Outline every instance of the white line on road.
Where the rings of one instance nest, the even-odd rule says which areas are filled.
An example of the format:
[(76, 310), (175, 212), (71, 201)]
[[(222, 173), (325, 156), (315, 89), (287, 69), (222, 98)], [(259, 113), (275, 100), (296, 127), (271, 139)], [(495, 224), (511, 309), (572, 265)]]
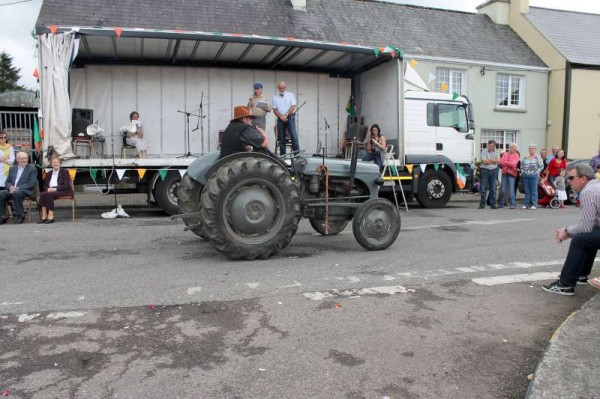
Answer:
[(538, 273), (523, 274), (507, 275), (472, 279), (472, 281), (478, 284), (483, 285), (489, 286), (512, 283), (523, 282), (529, 282), (536, 281), (557, 279), (557, 272), (536, 272)]
[(189, 287), (187, 290), (187, 294), (189, 295), (193, 295), (197, 293), (201, 292), (202, 288), (203, 287), (197, 286), (199, 287)]
[(244, 284), (248, 286), (248, 287), (252, 289), (256, 289), (260, 284), (261, 283), (246, 283)]
[(69, 312), (63, 312), (49, 313), (46, 317), (46, 319), (51, 319), (72, 318), (85, 316), (86, 312), (76, 311), (71, 311)]
[(510, 223), (523, 222), (533, 220), (535, 220), (531, 218), (526, 218), (522, 219), (507, 219), (495, 220), (473, 221), (467, 221), (459, 223), (444, 224), (434, 225), (429, 225), (409, 227), (403, 227), (402, 231), (408, 230), (427, 229), (436, 228), (457, 226), (466, 225), (490, 225)]
[(327, 298), (338, 297), (351, 297), (368, 295), (385, 294), (391, 295), (399, 293), (406, 293), (415, 292), (415, 290), (407, 288), (403, 286), (383, 286), (381, 287), (375, 287), (356, 289), (352, 289), (340, 290), (334, 289), (330, 291), (318, 292), (311, 292), (303, 293), (303, 296), (314, 301), (319, 301)]

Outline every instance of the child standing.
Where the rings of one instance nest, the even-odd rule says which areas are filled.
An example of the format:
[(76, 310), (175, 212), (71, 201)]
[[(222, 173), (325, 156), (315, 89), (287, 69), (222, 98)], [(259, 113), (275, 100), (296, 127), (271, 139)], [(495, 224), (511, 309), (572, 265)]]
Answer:
[(556, 177), (554, 182), (556, 187), (557, 193), (558, 198), (560, 202), (560, 204), (559, 208), (566, 208), (563, 201), (567, 199), (566, 190), (566, 169), (560, 169), (559, 175)]

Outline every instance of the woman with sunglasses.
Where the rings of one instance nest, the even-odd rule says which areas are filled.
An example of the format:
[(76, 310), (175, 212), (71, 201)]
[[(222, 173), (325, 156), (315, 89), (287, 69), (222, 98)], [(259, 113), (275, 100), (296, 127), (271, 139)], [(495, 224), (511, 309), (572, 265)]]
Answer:
[(15, 160), (15, 156), (14, 149), (11, 144), (8, 143), (7, 137), (7, 133), (3, 131), (0, 131), (0, 190), (5, 189), (5, 184), (8, 174), (10, 167), (14, 164)]

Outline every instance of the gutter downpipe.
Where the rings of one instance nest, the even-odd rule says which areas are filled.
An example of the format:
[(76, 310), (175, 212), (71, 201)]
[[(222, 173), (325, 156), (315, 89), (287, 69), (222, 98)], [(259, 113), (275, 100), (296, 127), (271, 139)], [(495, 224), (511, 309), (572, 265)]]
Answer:
[(571, 88), (572, 72), (572, 65), (570, 61), (566, 61), (565, 76), (565, 86), (563, 118), (562, 139), (561, 145), (563, 150), (568, 153), (569, 132), (570, 118)]
[(396, 60), (397, 68), (396, 81), (398, 105), (397, 109), (398, 137), (398, 152), (399, 156), (400, 166), (405, 166), (405, 161), (404, 122), (403, 124), (404, 116), (404, 72), (403, 74), (404, 66), (404, 59), (400, 56)]

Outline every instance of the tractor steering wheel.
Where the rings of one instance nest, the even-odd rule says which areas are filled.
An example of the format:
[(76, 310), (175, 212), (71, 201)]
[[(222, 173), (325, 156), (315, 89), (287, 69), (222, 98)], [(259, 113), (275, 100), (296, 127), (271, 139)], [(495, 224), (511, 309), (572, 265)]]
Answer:
[(288, 159), (292, 160), (298, 157), (306, 152), (306, 150), (299, 150), (295, 151), (292, 151), (282, 155), (279, 157), (283, 160)]

